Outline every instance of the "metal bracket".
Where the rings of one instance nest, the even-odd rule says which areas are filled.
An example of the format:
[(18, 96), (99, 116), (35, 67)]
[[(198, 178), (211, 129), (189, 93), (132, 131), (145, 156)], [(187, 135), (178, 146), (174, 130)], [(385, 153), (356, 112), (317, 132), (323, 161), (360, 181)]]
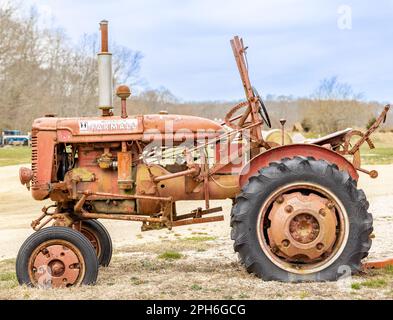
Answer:
[[(31, 227), (32, 227), (34, 231), (38, 231), (42, 229), (45, 226), (52, 220), (54, 219), (54, 214), (56, 213), (49, 213), (48, 211), (50, 208), (57, 207), (56, 205), (52, 205), (48, 206), (44, 206), (42, 209), (42, 215), (37, 219), (32, 221), (31, 223)], [(43, 223), (42, 220), (49, 215), (48, 219), (46, 219)]]

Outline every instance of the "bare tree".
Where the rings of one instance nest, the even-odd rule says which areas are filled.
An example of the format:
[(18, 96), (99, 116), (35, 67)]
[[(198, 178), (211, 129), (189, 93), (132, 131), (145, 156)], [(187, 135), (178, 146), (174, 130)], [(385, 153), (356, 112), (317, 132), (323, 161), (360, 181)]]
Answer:
[(324, 79), (320, 81), (318, 88), (314, 91), (313, 98), (320, 100), (359, 100), (363, 97), (363, 93), (355, 93), (352, 88), (348, 83), (340, 82), (339, 83), (338, 76), (332, 76), (334, 77)]
[[(33, 8), (28, 14), (21, 14), (22, 9), (18, 9), (16, 5), (9, 4), (0, 8), (0, 83), (0, 128), (11, 128), (29, 130), (32, 120), (37, 117), (50, 113), (56, 114), (60, 116), (81, 116), (96, 113), (97, 97), (97, 84), (98, 80), (96, 56), (98, 49), (97, 35), (85, 35), (76, 46), (71, 45), (63, 31), (59, 29), (44, 29), (39, 27), (39, 16)], [(114, 77), (115, 85), (119, 83), (135, 84), (138, 80), (140, 61), (142, 57), (141, 53), (112, 43), (114, 59)]]
[[(337, 76), (322, 80), (312, 96), (312, 99), (305, 99), (300, 103), (304, 116), (302, 122), (307, 123), (311, 130), (318, 133), (328, 133), (349, 127), (364, 127), (371, 116), (370, 105), (359, 101), (363, 94), (355, 93), (350, 85), (346, 83), (339, 82)], [(352, 116), (356, 113), (356, 117)]]
[[(53, 28), (43, 29), (39, 27), (39, 17), (36, 11), (32, 10), (26, 14), (11, 1), (6, 6), (0, 6), (0, 129), (4, 128), (30, 130), (32, 120), (45, 114), (52, 113), (62, 116), (81, 116), (97, 114), (97, 84), (98, 80), (96, 54), (99, 50), (97, 34), (83, 36), (76, 46), (71, 44), (62, 30)], [(287, 128), (298, 122), (305, 121), (312, 131), (319, 133), (327, 133), (350, 126), (365, 127), (369, 121), (381, 107), (379, 103), (368, 103), (359, 101), (360, 95), (354, 92), (350, 85), (340, 82), (336, 76), (321, 81), (311, 98), (302, 99), (281, 95), (268, 97), (266, 104), (275, 127), (279, 126), (277, 119), (287, 118)], [(147, 90), (136, 96), (131, 96), (130, 113), (147, 114), (166, 110), (171, 113), (201, 116), (213, 119), (222, 119), (225, 113), (239, 101), (229, 101), (181, 102), (167, 89), (161, 88), (157, 90)], [(139, 73), (142, 56), (140, 52), (112, 43), (111, 47), (114, 60), (114, 85), (125, 83), (129, 85), (141, 84)], [(115, 98), (115, 106), (120, 103)]]

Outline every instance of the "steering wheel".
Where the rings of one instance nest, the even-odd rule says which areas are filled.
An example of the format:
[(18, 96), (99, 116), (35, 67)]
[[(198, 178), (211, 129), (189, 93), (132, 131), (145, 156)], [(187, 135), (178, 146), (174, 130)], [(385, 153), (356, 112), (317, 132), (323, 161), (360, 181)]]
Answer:
[(263, 101), (255, 87), (252, 87), (254, 97), (256, 97), (260, 105), (259, 112), (264, 122), (267, 126), (269, 128), (271, 128), (271, 123), (270, 118), (267, 111), (266, 107)]
[[(232, 120), (232, 118), (235, 114), (237, 112), (241, 109), (249, 106), (249, 101), (245, 101), (240, 103), (235, 106), (226, 114), (225, 119), (225, 124), (230, 127), (234, 129), (240, 129), (243, 127), (244, 123), (241, 125), (233, 123), (233, 120), (238, 119), (241, 117), (239, 116)], [(271, 128), (271, 122), (265, 106), (263, 101), (257, 91), (253, 86), (252, 88), (254, 97), (257, 98), (257, 103), (259, 103), (259, 106), (258, 111), (264, 123), (270, 128)], [(242, 115), (246, 117), (248, 116), (250, 111), (247, 112), (249, 113)]]

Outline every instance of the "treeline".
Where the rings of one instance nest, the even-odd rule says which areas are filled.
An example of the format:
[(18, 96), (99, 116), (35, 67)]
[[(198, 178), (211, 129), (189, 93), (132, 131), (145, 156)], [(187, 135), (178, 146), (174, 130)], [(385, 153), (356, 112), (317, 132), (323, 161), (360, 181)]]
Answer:
[[(40, 27), (38, 14), (32, 9), (28, 15), (22, 14), (21, 10), (9, 3), (0, 8), (0, 128), (28, 130), (31, 125), (32, 119), (47, 114), (56, 114), (60, 116), (79, 116), (95, 114), (97, 101), (97, 70), (96, 53), (98, 49), (97, 35), (85, 35), (77, 45), (70, 45), (64, 32), (60, 30)], [(116, 83), (124, 82), (131, 83), (135, 81), (138, 73), (141, 56), (140, 52), (131, 50), (113, 43), (111, 44), (114, 54), (114, 78)]]
[[(377, 102), (365, 102), (360, 100), (354, 96), (349, 96), (345, 94), (337, 95), (332, 93), (322, 96), (318, 96), (314, 94), (308, 98), (297, 98), (281, 96), (277, 98), (273, 97), (267, 97), (265, 103), (272, 121), (272, 125), (275, 129), (280, 127), (279, 120), (283, 118), (287, 120), (287, 128), (290, 129), (296, 127), (296, 129), (320, 134), (324, 134), (350, 127), (355, 128), (365, 129), (370, 122), (377, 117), (382, 110), (384, 105)], [(129, 104), (130, 113), (157, 113), (164, 110), (174, 114), (181, 114), (201, 116), (220, 121), (224, 120), (225, 114), (240, 101), (224, 102), (180, 102), (167, 90), (163, 89), (157, 90), (146, 91), (136, 97), (132, 98)], [(384, 128), (389, 130), (393, 128), (393, 117), (388, 117)], [(341, 86), (336, 77), (320, 82), (333, 81), (333, 86)], [(319, 86), (316, 91), (320, 90)]]
[[(69, 43), (65, 34), (60, 30), (40, 27), (38, 15), (32, 10), (29, 15), (22, 15), (16, 7), (9, 5), (0, 8), (0, 129), (20, 129), (26, 131), (30, 130), (32, 119), (47, 114), (55, 114), (59, 116), (76, 116), (97, 115), (97, 76), (96, 53), (98, 49), (98, 40), (96, 35), (86, 35), (76, 46)], [(273, 127), (279, 127), (279, 119), (287, 118), (287, 128), (295, 127), (322, 134), (350, 127), (363, 128), (381, 111), (383, 106), (376, 102), (370, 103), (361, 101), (361, 95), (355, 93), (348, 84), (340, 83), (336, 76), (322, 81), (311, 96), (307, 98), (298, 98), (282, 96), (276, 97), (268, 95), (265, 102), (272, 119)], [(147, 90), (131, 98), (129, 104), (129, 114), (148, 114), (165, 110), (171, 113), (202, 116), (219, 121), (223, 119), (228, 110), (239, 101), (225, 102), (181, 102), (166, 89)], [(132, 85), (138, 82), (139, 68), (142, 57), (141, 53), (112, 43), (111, 47), (114, 57), (114, 82)], [(390, 117), (385, 128), (393, 128), (393, 122)], [(119, 100), (115, 99), (116, 113), (119, 114)]]

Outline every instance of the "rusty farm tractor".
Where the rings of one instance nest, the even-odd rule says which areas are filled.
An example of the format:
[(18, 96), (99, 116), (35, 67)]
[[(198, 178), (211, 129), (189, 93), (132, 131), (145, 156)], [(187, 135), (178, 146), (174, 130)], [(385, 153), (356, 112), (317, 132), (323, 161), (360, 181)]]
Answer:
[[(340, 275), (340, 266), (348, 266), (353, 273), (359, 271), (370, 248), (373, 219), (369, 212), (365, 193), (357, 188), (358, 172), (366, 173), (374, 179), (379, 173), (361, 168), (359, 147), (366, 142), (373, 149), (370, 135), (381, 124), (389, 109), (388, 105), (366, 133), (348, 129), (321, 138), (294, 144), (287, 142), (283, 118), (276, 139), (267, 139), (262, 132), (263, 126), (271, 127), (267, 109), (256, 89), (250, 83), (246, 60), (246, 48), (239, 37), (233, 37), (231, 44), (246, 96), (245, 101), (231, 108), (222, 124), (202, 117), (169, 114), (127, 115), (126, 100), (130, 95), (129, 87), (120, 86), (116, 92), (121, 101), (121, 111), (119, 116), (113, 114), (113, 80), (110, 54), (108, 48), (108, 23), (101, 21), (102, 48), (98, 55), (99, 81), (99, 106), (103, 114), (97, 117), (73, 118), (44, 117), (34, 120), (32, 127), (32, 166), (20, 169), (20, 181), (30, 189), (35, 200), (51, 199), (53, 205), (45, 206), (40, 217), (31, 223), (35, 232), (24, 242), (17, 256), (16, 269), (19, 283), (40, 287), (65, 287), (95, 283), (99, 266), (109, 266), (112, 254), (111, 237), (98, 219), (112, 219), (141, 222), (143, 231), (223, 220), (222, 208), (209, 206), (212, 199), (232, 199), (231, 225), (234, 247), (246, 269), (265, 280), (292, 281), (335, 281)], [(204, 200), (205, 205), (190, 212), (177, 213), (176, 204), (179, 200)]]

